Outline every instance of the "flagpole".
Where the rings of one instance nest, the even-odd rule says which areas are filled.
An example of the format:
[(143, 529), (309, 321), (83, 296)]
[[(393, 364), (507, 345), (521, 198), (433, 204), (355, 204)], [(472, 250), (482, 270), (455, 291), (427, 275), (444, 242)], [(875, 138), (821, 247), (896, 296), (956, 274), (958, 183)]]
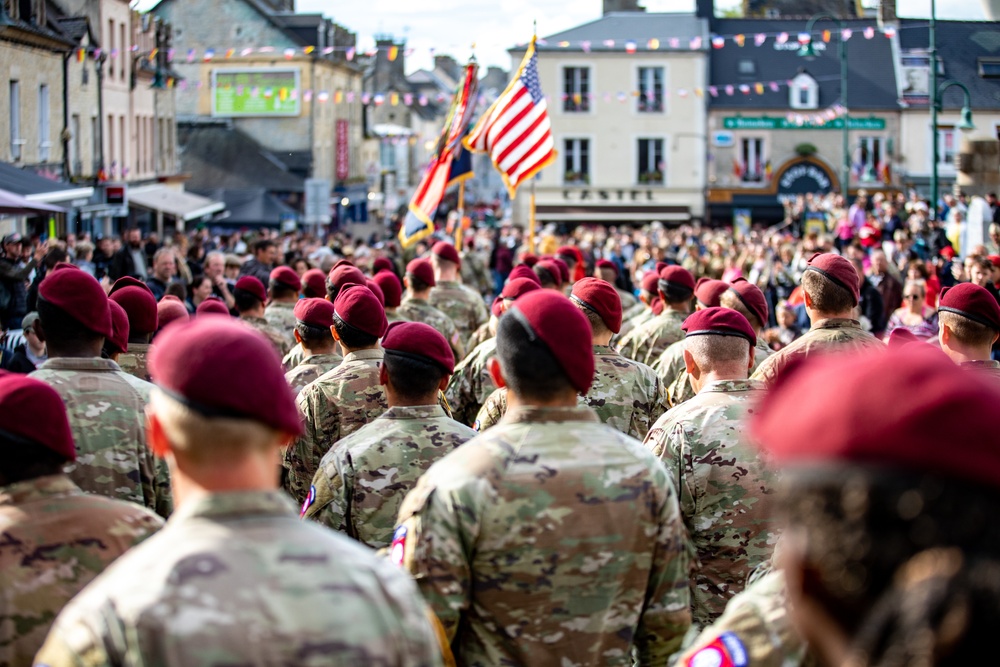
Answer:
[(460, 253), (463, 247), (462, 242), (464, 223), (463, 225), (465, 208), (465, 181), (464, 179), (459, 183), (458, 202), (458, 216), (457, 229), (455, 233), (455, 246)]
[(531, 183), (531, 188), (529, 200), (529, 218), (528, 241), (528, 252), (535, 255), (535, 240), (536, 218), (536, 194), (535, 183), (536, 179), (532, 178)]

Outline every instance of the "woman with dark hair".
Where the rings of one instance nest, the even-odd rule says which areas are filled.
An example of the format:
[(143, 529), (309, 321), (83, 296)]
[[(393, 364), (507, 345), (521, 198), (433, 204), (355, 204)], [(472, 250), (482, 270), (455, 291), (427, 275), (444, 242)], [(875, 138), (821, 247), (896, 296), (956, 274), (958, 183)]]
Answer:
[(195, 276), (188, 289), (188, 297), (185, 303), (188, 309), (189, 313), (194, 313), (199, 305), (205, 300), (212, 296), (213, 292), (213, 286), (211, 278), (203, 274)]

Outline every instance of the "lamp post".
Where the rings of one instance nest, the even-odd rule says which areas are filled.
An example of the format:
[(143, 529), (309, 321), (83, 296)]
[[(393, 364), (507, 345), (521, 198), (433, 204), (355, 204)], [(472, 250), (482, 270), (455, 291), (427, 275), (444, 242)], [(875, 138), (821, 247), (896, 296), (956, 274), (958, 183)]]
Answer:
[(843, 162), (841, 172), (841, 192), (846, 206), (848, 204), (850, 168), (848, 94), (848, 73), (847, 46), (844, 35), (847, 23), (826, 12), (813, 15), (807, 23), (805, 33), (808, 37), (799, 50), (798, 55), (809, 60), (815, 59), (817, 55), (812, 43), (812, 31), (816, 22), (820, 20), (829, 20), (838, 24), (840, 31), (838, 46), (838, 54), (841, 72), (841, 103), (845, 110), (843, 117), (842, 142)]

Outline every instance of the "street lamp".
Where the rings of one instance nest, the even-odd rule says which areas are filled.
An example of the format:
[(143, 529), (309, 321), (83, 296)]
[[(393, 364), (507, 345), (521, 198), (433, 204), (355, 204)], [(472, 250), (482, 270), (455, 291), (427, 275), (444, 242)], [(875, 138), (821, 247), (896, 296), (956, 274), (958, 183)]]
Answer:
[(843, 161), (841, 173), (841, 192), (846, 205), (848, 205), (850, 168), (849, 137), (848, 92), (848, 74), (847, 45), (843, 35), (847, 26), (845, 21), (839, 19), (828, 13), (820, 13), (811, 17), (807, 23), (805, 31), (806, 38), (798, 52), (799, 56), (809, 60), (815, 59), (817, 55), (812, 39), (812, 31), (816, 22), (820, 20), (829, 20), (837, 23), (840, 29), (840, 36), (838, 44), (838, 54), (840, 62), (841, 76), (841, 103), (844, 108), (842, 136), (842, 143)]
[[(961, 88), (964, 94), (964, 104), (961, 110), (961, 120), (958, 126), (959, 130), (964, 132), (973, 131), (975, 127), (972, 121), (971, 96), (968, 88), (963, 83), (953, 80), (943, 81), (937, 88), (931, 88), (932, 97), (931, 103), (932, 149), (931, 200), (931, 211), (932, 219), (937, 219), (937, 205), (939, 181), (939, 141), (937, 129), (938, 125), (937, 120), (938, 113), (942, 110), (944, 94), (949, 87), (956, 86)], [(936, 68), (936, 59), (932, 57), (931, 66), (933, 72)]]

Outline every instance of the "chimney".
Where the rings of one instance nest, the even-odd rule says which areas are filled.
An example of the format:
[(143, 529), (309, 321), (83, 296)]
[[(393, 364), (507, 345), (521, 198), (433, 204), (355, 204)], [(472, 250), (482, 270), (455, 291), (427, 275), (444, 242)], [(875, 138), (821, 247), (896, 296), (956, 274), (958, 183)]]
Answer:
[(625, 12), (646, 12), (645, 8), (640, 5), (640, 0), (603, 0), (603, 15), (607, 15), (612, 13)]
[(898, 21), (896, 10), (896, 0), (879, 0), (878, 5), (878, 23), (880, 27), (886, 24), (896, 24)]
[(714, 0), (695, 0), (695, 10), (696, 17), (708, 20), (710, 23), (715, 18), (714, 13)]
[(461, 70), (457, 62), (453, 57), (446, 55), (435, 55), (434, 60), (434, 65), (435, 69), (439, 69), (449, 76), (451, 79), (458, 80), (461, 78)]

